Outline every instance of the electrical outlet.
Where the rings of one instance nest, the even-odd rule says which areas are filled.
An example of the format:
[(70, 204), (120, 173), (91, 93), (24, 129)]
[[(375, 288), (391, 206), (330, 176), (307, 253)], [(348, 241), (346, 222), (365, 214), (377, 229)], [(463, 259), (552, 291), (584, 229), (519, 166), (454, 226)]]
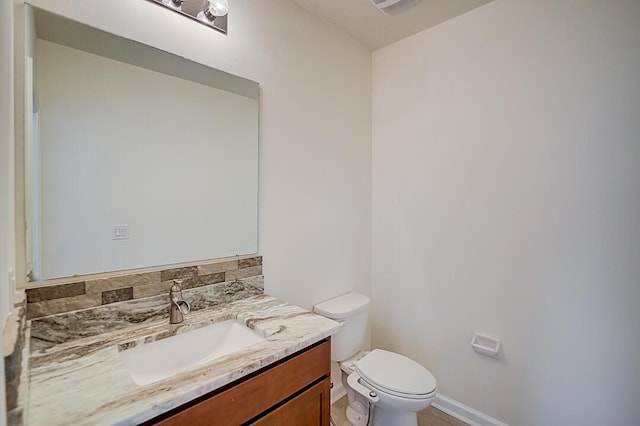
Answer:
[(112, 239), (115, 240), (120, 240), (129, 239), (129, 229), (128, 225), (124, 224), (126, 225), (113, 225), (112, 228)]

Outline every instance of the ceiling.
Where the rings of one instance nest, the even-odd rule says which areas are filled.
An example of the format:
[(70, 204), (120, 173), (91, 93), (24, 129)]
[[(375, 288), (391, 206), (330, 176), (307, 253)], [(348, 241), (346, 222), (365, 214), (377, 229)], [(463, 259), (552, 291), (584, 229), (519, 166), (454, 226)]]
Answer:
[(378, 10), (371, 0), (293, 0), (298, 4), (320, 18), (340, 28), (361, 42), (373, 51), (440, 23), (490, 2), (492, 0), (416, 0), (394, 15), (387, 15)]

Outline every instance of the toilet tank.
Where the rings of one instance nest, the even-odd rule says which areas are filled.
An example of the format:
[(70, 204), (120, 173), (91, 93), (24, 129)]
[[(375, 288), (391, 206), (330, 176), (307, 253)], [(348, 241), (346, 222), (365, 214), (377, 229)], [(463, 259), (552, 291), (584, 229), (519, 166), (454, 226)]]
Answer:
[(314, 306), (314, 312), (321, 315), (341, 323), (341, 326), (338, 332), (332, 336), (331, 349), (331, 360), (340, 362), (347, 359), (360, 351), (364, 342), (366, 332), (368, 307), (370, 299), (366, 296), (358, 293), (350, 293), (331, 299)]

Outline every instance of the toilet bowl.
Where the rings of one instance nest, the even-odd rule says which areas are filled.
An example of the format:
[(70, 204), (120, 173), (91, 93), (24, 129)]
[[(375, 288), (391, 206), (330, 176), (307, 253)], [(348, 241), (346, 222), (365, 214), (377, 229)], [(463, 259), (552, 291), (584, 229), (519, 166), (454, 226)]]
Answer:
[(430, 372), (411, 359), (392, 352), (376, 349), (370, 352), (361, 353), (339, 364), (344, 372), (347, 392), (350, 403), (347, 409), (347, 417), (353, 426), (366, 426), (368, 417), (371, 413), (372, 421), (368, 424), (379, 425), (417, 425), (416, 413), (428, 407), (436, 395), (436, 380)]
[(427, 369), (409, 358), (393, 352), (377, 349), (367, 352), (360, 352), (364, 339), (369, 298), (357, 293), (349, 293), (314, 306), (315, 312), (340, 322), (342, 327), (332, 338), (332, 361), (338, 361), (343, 372), (343, 380), (349, 402), (347, 410), (347, 418), (353, 426), (417, 426), (417, 412), (429, 406), (436, 394), (437, 381)]

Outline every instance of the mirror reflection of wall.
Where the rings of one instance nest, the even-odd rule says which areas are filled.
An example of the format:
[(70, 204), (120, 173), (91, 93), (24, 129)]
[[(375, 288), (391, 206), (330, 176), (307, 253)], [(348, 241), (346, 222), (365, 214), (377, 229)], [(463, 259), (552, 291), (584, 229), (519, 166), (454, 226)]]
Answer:
[[(162, 66), (177, 60), (206, 68), (176, 56), (75, 23), (81, 46), (59, 41), (71, 39), (68, 20), (36, 9), (35, 94), (38, 109), (32, 157), (40, 162), (31, 161), (32, 188), (39, 187), (39, 194), (32, 193), (31, 233), (33, 277), (38, 280), (210, 259), (257, 252), (258, 87), (256, 83), (210, 69), (204, 72), (220, 73), (219, 84), (210, 85), (203, 81), (213, 77), (183, 78), (140, 62), (145, 53)], [(131, 46), (129, 54), (120, 48), (119, 58), (106, 57), (86, 48), (87, 40), (109, 37)], [(56, 33), (55, 20), (65, 24)], [(231, 81), (231, 91), (225, 89), (224, 81)], [(136, 60), (123, 60), (128, 55)]]

